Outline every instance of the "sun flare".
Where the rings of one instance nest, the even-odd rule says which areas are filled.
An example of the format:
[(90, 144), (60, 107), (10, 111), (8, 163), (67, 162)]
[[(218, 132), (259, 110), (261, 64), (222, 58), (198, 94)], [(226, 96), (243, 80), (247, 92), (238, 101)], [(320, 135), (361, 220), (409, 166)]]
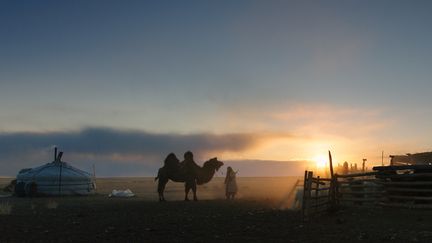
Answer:
[(317, 168), (320, 169), (324, 169), (327, 165), (327, 159), (326, 157), (322, 155), (318, 155), (313, 158), (313, 162), (314, 161)]

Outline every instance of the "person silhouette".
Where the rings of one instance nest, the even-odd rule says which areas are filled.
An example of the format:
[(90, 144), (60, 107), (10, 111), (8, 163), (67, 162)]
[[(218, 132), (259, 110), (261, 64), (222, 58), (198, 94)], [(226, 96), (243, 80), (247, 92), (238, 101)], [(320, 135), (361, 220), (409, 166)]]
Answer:
[(229, 200), (231, 199), (232, 200), (234, 199), (237, 192), (237, 188), (236, 177), (237, 172), (234, 172), (232, 168), (229, 166), (227, 169), (225, 180), (225, 189), (226, 199)]
[(184, 160), (180, 163), (182, 168), (185, 170), (187, 174), (195, 175), (195, 169), (199, 167), (194, 160), (193, 155), (194, 154), (190, 151), (187, 151), (184, 155)]
[(188, 194), (191, 188), (192, 189), (194, 196), (194, 200), (196, 201), (197, 200), (196, 195), (196, 179), (197, 177), (196, 172), (200, 167), (195, 162), (193, 158), (193, 154), (191, 151), (187, 151), (184, 155), (184, 161), (181, 162), (181, 169), (184, 171), (185, 175), (185, 201), (188, 201)]

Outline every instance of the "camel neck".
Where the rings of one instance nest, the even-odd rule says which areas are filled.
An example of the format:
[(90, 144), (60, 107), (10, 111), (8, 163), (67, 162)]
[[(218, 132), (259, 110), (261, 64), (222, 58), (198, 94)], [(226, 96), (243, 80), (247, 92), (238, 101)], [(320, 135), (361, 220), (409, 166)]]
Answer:
[(200, 174), (199, 172), (197, 178), (197, 183), (199, 184), (203, 184), (209, 182), (213, 177), (215, 173), (215, 168), (214, 168), (210, 166), (205, 166), (200, 170)]

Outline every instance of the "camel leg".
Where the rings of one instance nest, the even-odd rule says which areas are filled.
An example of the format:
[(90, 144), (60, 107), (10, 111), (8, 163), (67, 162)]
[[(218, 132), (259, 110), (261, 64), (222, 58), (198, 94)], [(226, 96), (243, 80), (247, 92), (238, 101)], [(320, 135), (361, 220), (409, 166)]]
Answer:
[(168, 179), (163, 177), (161, 177), (160, 179), (159, 177), (158, 188), (159, 200), (160, 202), (165, 201), (164, 194), (165, 187), (168, 181)]
[(194, 198), (194, 201), (198, 201), (197, 196), (196, 197), (197, 186), (195, 182), (191, 185), (192, 189)]
[(191, 188), (191, 187), (189, 182), (185, 182), (185, 199), (183, 200), (188, 201), (189, 201), (188, 194)]

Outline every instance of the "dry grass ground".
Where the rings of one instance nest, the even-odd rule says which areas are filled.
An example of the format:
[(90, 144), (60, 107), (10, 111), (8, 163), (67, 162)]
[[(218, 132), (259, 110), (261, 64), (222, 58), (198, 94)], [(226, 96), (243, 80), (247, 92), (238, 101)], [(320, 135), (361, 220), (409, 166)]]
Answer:
[[(156, 202), (155, 183), (149, 178), (98, 179), (98, 195), (83, 197), (33, 198), (0, 198), (0, 203), (8, 203), (11, 207), (11, 213), (0, 215), (0, 242), (182, 242), (334, 242), (432, 242), (432, 211), (406, 210), (383, 208), (368, 209), (362, 208), (342, 210), (332, 215), (324, 215), (313, 219), (307, 223), (302, 223), (299, 211), (283, 210), (276, 207), (290, 186), (281, 184), (295, 179), (279, 178), (239, 178), (239, 187), (243, 191), (239, 200), (227, 201), (223, 199), (223, 188), (220, 177), (205, 187), (199, 187), (200, 202), (183, 202), (181, 185), (170, 184), (166, 197), (172, 201), (162, 203)], [(134, 198), (108, 198), (107, 194), (113, 189), (126, 189), (131, 189), (138, 196)], [(265, 194), (266, 185), (272, 187), (274, 183), (287, 188), (284, 192), (274, 192), (269, 188)]]
[(12, 205), (8, 202), (4, 202), (0, 203), (0, 215), (7, 215), (11, 214), (12, 210)]

